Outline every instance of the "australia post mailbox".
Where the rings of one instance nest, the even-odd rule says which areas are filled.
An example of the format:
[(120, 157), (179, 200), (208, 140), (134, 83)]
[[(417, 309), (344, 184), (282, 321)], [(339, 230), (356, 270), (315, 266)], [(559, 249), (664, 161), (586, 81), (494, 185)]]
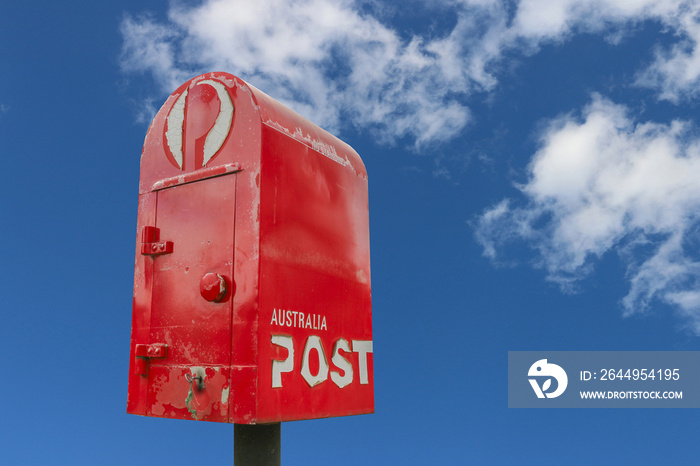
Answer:
[(128, 400), (129, 414), (247, 424), (254, 424), (369, 413), (374, 410), (367, 174), (359, 156), (352, 148), (237, 77), (224, 73), (210, 73), (188, 80), (167, 99), (148, 130), (141, 157)]

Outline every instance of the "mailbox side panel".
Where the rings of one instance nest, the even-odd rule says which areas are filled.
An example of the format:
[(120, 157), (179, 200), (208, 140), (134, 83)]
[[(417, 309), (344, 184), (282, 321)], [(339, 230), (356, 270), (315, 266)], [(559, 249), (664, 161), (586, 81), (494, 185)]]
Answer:
[(262, 179), (260, 232), (261, 236), (258, 389), (257, 422), (261, 423), (371, 413), (374, 409), (367, 179), (363, 172), (358, 174), (349, 163), (342, 163), (343, 155), (340, 149), (327, 156), (269, 126), (263, 126)]
[(127, 406), (127, 412), (132, 414), (145, 415), (148, 409), (147, 400), (148, 381), (146, 377), (142, 377), (137, 374), (135, 351), (136, 344), (149, 341), (151, 312), (153, 263), (141, 254), (140, 247), (144, 227), (155, 224), (156, 203), (157, 193), (146, 193), (139, 196), (137, 225), (135, 266), (132, 317), (132, 329)]

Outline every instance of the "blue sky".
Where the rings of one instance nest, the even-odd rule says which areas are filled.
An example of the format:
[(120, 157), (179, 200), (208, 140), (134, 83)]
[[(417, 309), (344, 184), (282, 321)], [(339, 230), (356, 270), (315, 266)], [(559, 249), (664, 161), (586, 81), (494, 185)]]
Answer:
[(5, 177), (1, 185), (3, 322), (0, 333), (5, 361), (5, 420), (0, 442), (3, 457), (24, 464), (232, 463), (232, 426), (145, 418), (125, 414), (140, 150), (150, 119), (172, 91), (188, 78), (213, 69), (233, 73), (350, 143), (363, 158), (369, 174), (376, 414), (282, 425), (284, 464), (430, 464), (693, 463), (695, 413), (691, 410), (516, 410), (507, 408), (507, 352), (519, 350), (700, 350), (700, 3), (686, 0), (356, 1), (351, 0), (151, 2), (26, 1), (6, 4), (0, 20), (0, 141)]

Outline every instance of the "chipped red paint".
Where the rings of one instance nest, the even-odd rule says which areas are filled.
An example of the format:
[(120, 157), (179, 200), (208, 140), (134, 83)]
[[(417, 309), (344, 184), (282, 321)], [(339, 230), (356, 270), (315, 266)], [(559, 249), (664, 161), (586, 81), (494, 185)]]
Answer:
[[(374, 411), (367, 177), (363, 163), (354, 149), (233, 75), (218, 72), (201, 75), (183, 84), (169, 97), (152, 122), (145, 140), (141, 161), (130, 368), (127, 412), (134, 414), (185, 419), (252, 424), (369, 413)], [(166, 357), (149, 357), (141, 352), (167, 346)]]
[(200, 294), (206, 301), (215, 302), (220, 302), (225, 296), (230, 286), (227, 286), (226, 280), (220, 275), (216, 273), (207, 273), (202, 278), (200, 282)]

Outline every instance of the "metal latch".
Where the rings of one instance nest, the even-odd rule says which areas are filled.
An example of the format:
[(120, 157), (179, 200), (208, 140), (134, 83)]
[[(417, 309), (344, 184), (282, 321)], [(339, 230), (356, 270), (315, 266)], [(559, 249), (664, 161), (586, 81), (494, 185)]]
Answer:
[(160, 241), (160, 229), (152, 226), (144, 226), (142, 230), (142, 234), (141, 255), (153, 255), (151, 256), (173, 253), (173, 241)]
[(135, 375), (144, 375), (144, 376), (148, 374), (148, 366), (150, 359), (157, 358), (165, 358), (167, 355), (167, 344), (135, 344)]

